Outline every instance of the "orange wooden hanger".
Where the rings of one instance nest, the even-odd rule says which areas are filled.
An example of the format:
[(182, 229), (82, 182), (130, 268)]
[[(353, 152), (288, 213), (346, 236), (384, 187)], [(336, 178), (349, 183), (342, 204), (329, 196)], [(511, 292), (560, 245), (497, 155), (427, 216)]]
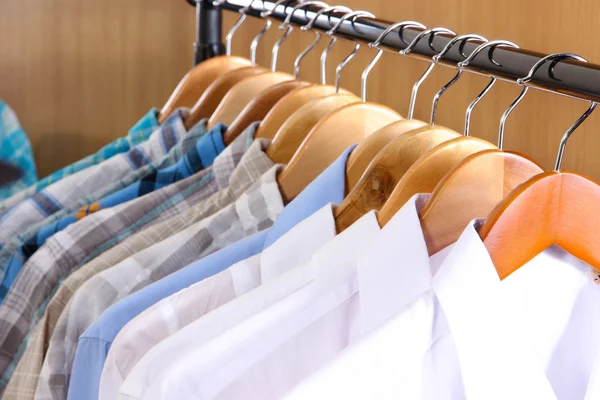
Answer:
[[(500, 125), (499, 142), (499, 150), (488, 150), (479, 152), (467, 157), (452, 168), (442, 179), (434, 189), (430, 198), (419, 214), (429, 253), (433, 255), (456, 241), (471, 220), (487, 216), (496, 205), (514, 188), (533, 176), (542, 172), (541, 167), (531, 159), (515, 153), (501, 151), (503, 143), (505, 118)], [(464, 68), (482, 51), (489, 48), (491, 53), (496, 46), (518, 46), (504, 41), (491, 41), (478, 46), (464, 62), (459, 64), (459, 68)], [(490, 82), (469, 106), (466, 113), (464, 134), (469, 135), (471, 113), (480, 100), (486, 95), (496, 82), (496, 78), (492, 78)]]
[[(593, 111), (597, 104), (593, 102), (587, 110), (565, 134), (561, 141), (554, 171), (538, 174), (517, 188), (493, 210), (478, 231), (502, 280), (549, 247), (555, 244), (564, 250), (595, 268), (600, 270), (600, 249), (597, 244), (600, 239), (600, 214), (598, 210), (600, 199), (600, 186), (588, 178), (574, 173), (561, 173), (560, 169), (567, 140), (570, 136)], [(537, 69), (546, 62), (552, 62), (550, 72), (558, 60), (567, 59), (586, 61), (578, 56), (566, 53), (558, 53), (543, 58), (532, 68), (528, 76), (516, 82), (522, 85), (530, 81)], [(518, 98), (507, 112), (506, 117), (522, 99), (529, 88), (525, 86)]]
[[(213, 84), (215, 80), (227, 73), (245, 67), (254, 66), (254, 63), (248, 59), (231, 55), (231, 44), (233, 36), (247, 17), (247, 13), (250, 9), (251, 5), (240, 10), (241, 16), (229, 32), (227, 36), (227, 40), (226, 55), (216, 57), (209, 59), (194, 67), (181, 81), (165, 105), (160, 112), (158, 118), (159, 123), (163, 123), (174, 110), (180, 107), (190, 107), (195, 104), (207, 89), (212, 85), (211, 95), (204, 102), (210, 105), (214, 103), (214, 93), (223, 95)], [(185, 121), (188, 129), (193, 126), (203, 118), (195, 116), (190, 122)], [(228, 84), (231, 80), (225, 80), (220, 83)]]

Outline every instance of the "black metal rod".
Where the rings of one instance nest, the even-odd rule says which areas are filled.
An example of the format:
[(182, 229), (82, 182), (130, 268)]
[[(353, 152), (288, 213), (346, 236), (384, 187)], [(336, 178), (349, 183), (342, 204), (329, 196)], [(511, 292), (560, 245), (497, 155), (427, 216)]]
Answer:
[[(571, 61), (565, 61), (555, 64), (549, 63), (540, 68), (528, 85), (543, 90), (585, 100), (600, 101), (600, 65)], [(546, 55), (537, 52), (521, 49), (497, 47), (491, 53), (484, 51), (473, 60), (465, 70), (511, 82), (526, 76), (533, 65)], [(344, 20), (335, 36), (364, 43), (373, 43), (391, 23), (380, 19), (358, 18), (353, 22)], [(421, 40), (408, 56), (431, 60), (431, 57), (440, 52), (453, 37), (440, 34), (435, 36), (430, 47), (428, 40)], [(402, 39), (398, 33), (389, 33), (381, 43), (384, 49), (396, 52), (405, 49), (420, 31), (415, 29), (408, 28), (402, 31)], [(314, 16), (319, 7), (310, 6), (293, 14), (291, 22), (299, 26), (306, 25)], [(331, 29), (344, 13), (334, 12), (331, 16), (321, 15), (314, 24), (314, 29), (324, 31)], [(274, 9), (275, 1), (254, 0), (248, 15), (260, 18), (261, 11)], [(460, 53), (457, 44), (439, 63), (456, 68), (457, 63), (466, 59)], [(291, 2), (285, 7), (281, 4), (270, 17), (275, 20), (283, 21), (292, 8), (297, 2)], [(236, 12), (248, 4), (248, 0), (227, 0), (220, 8)], [(469, 42), (464, 47), (463, 53), (468, 55), (481, 43)], [(206, 4), (213, 3), (209, 0), (197, 0)], [(553, 68), (552, 75), (549, 68)], [(220, 29), (220, 17), (218, 23)], [(213, 31), (212, 25), (209, 30)]]
[(194, 61), (195, 65), (209, 58), (225, 53), (225, 48), (222, 42), (222, 10), (218, 7), (213, 6), (212, 1), (196, 0), (196, 40), (194, 44)]

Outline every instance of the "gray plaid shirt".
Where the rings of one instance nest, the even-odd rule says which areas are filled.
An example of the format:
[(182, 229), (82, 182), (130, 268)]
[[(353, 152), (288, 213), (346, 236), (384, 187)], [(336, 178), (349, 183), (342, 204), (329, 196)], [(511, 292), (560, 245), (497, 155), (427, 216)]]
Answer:
[[(92, 277), (76, 292), (61, 315), (53, 333), (43, 366), (35, 397), (37, 399), (66, 399), (70, 376), (79, 337), (106, 309), (119, 300), (184, 267), (192, 262), (227, 246), (251, 234), (270, 227), (284, 207), (276, 178), (281, 166), (273, 166), (245, 191), (232, 189), (232, 196), (237, 197), (236, 201), (207, 218), (195, 223), (162, 241), (130, 257), (113, 267)], [(264, 153), (263, 165), (274, 164)]]
[(69, 176), (49, 186), (40, 192), (25, 200), (5, 214), (0, 221), (0, 279), (3, 275), (9, 258), (22, 244), (25, 240), (45, 226), (77, 210), (82, 206), (92, 203), (150, 174), (158, 169), (171, 165), (196, 144), (197, 140), (206, 133), (205, 124), (199, 124), (187, 133), (183, 124), (183, 119), (189, 112), (184, 109), (179, 109), (157, 130), (153, 133), (147, 141), (133, 148), (128, 152), (119, 154), (99, 164)]
[[(10, 366), (4, 373), (5, 381), (12, 376), (10, 383), (4, 394), (4, 398), (33, 398), (46, 348), (58, 319), (74, 292), (90, 278), (96, 274), (115, 265), (126, 258), (210, 215), (235, 200), (237, 192), (242, 191), (255, 181), (273, 164), (265, 155), (263, 149), (268, 143), (264, 141), (253, 141), (257, 123), (251, 126), (216, 158), (212, 168), (214, 178), (214, 182), (202, 189), (202, 193), (214, 193), (213, 195), (190, 206), (189, 202), (184, 202), (186, 209), (174, 208), (161, 214), (163, 222), (152, 225), (136, 233), (75, 271), (60, 285), (58, 290), (49, 302), (43, 302), (30, 322), (31, 327), (41, 318), (40, 322), (34, 331), (30, 342), (13, 375)], [(12, 366), (19, 358), (21, 351), (14, 356)], [(131, 231), (129, 226), (125, 231)], [(214, 194), (216, 186), (218, 192)], [(168, 215), (172, 217), (165, 220)]]

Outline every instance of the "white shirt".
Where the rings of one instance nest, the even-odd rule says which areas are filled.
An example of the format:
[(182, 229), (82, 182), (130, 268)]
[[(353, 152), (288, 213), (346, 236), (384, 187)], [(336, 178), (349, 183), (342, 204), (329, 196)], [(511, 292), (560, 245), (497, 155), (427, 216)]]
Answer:
[[(242, 262), (229, 269), (240, 293), (248, 293), (206, 314), (153, 347), (137, 364), (126, 378), (119, 391), (120, 398), (141, 398), (150, 386), (160, 386), (159, 375), (169, 370), (170, 365), (178, 363), (195, 347), (200, 347), (213, 338), (274, 304), (313, 280), (315, 275), (307, 268), (308, 260), (316, 249), (327, 243), (319, 252), (323, 252), (328, 248), (344, 248), (344, 255), (335, 260), (329, 260), (328, 266), (335, 265), (356, 257), (358, 252), (373, 234), (371, 230), (360, 230), (354, 233), (350, 232), (335, 236), (335, 223), (331, 205), (325, 207), (304, 221), (282, 237), (262, 254), (258, 273), (253, 271), (254, 265)], [(254, 290), (247, 291), (256, 285), (256, 279), (247, 279), (246, 276), (257, 276), (264, 285)]]
[[(172, 361), (189, 350), (198, 335), (191, 329), (170, 341), (164, 340), (203, 316), (234, 299), (302, 264), (308, 262), (312, 254), (336, 235), (336, 230), (331, 203), (298, 224), (261, 253), (233, 265), (224, 271), (191, 286), (159, 302), (135, 318), (120, 331), (109, 352), (103, 371), (100, 384), (100, 400), (116, 399), (120, 387), (133, 370), (133, 375), (124, 388), (130, 397), (139, 397), (146, 386), (155, 379), (151, 372), (168, 367)], [(144, 357), (155, 345), (151, 356)]]
[[(317, 276), (315, 280), (263, 312), (240, 324), (188, 355), (159, 379), (160, 384), (151, 386), (144, 399), (186, 398), (201, 399), (220, 399), (239, 398), (264, 400), (278, 398), (320, 366), (325, 364), (347, 346), (362, 336), (360, 318), (363, 313), (359, 299), (359, 293), (363, 284), (357, 275), (355, 265), (359, 253), (339, 264), (339, 258), (348, 258), (348, 252), (357, 246), (352, 244), (341, 246), (341, 239), (337, 246), (326, 246), (314, 255), (309, 266)], [(337, 237), (364, 232), (372, 240), (380, 232), (375, 213), (370, 212)], [(333, 261), (338, 261), (338, 268), (331, 265)], [(362, 252), (368, 246), (364, 242)]]
[[(600, 399), (600, 373), (598, 351), (600, 343), (600, 287), (594, 284), (588, 266), (556, 247), (546, 250), (501, 282), (489, 256), (473, 222), (466, 229), (436, 273), (436, 266), (432, 264), (429, 269), (435, 276), (417, 283), (423, 294), (385, 291), (383, 287), (381, 295), (395, 297), (394, 303), (405, 306), (390, 314), (391, 318), (372, 334), (344, 352), (340, 356), (299, 385), (284, 399), (398, 399), (528, 399)], [(387, 224), (379, 238), (387, 238), (387, 257), (393, 257), (395, 230), (388, 230)], [(407, 280), (427, 269), (414, 264), (400, 270)], [(360, 261), (372, 272), (390, 270), (365, 256)]]

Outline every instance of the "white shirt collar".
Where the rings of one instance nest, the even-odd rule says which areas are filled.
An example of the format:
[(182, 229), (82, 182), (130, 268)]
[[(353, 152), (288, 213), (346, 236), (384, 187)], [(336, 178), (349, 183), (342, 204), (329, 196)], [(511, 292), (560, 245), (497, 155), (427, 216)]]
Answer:
[(467, 398), (506, 399), (555, 399), (553, 391), (544, 373), (543, 367), (534, 359), (531, 349), (524, 346), (524, 341), (517, 339), (521, 332), (509, 323), (511, 311), (502, 300), (501, 282), (490, 257), (476, 229), (477, 221), (473, 221), (465, 230), (448, 255), (433, 279), (433, 287), (450, 327), (461, 367), (464, 388)]
[(297, 266), (307, 263), (315, 252), (327, 243), (336, 237), (336, 228), (333, 213), (333, 204), (328, 204), (298, 224), (261, 253), (261, 274), (262, 284), (279, 277), (286, 272)]
[(362, 326), (365, 334), (374, 329), (402, 310), (407, 305), (431, 288), (432, 270), (427, 249), (418, 214), (430, 196), (429, 194), (419, 194), (412, 197), (395, 215), (386, 225), (368, 249), (358, 260), (358, 277), (360, 289), (361, 312)]

